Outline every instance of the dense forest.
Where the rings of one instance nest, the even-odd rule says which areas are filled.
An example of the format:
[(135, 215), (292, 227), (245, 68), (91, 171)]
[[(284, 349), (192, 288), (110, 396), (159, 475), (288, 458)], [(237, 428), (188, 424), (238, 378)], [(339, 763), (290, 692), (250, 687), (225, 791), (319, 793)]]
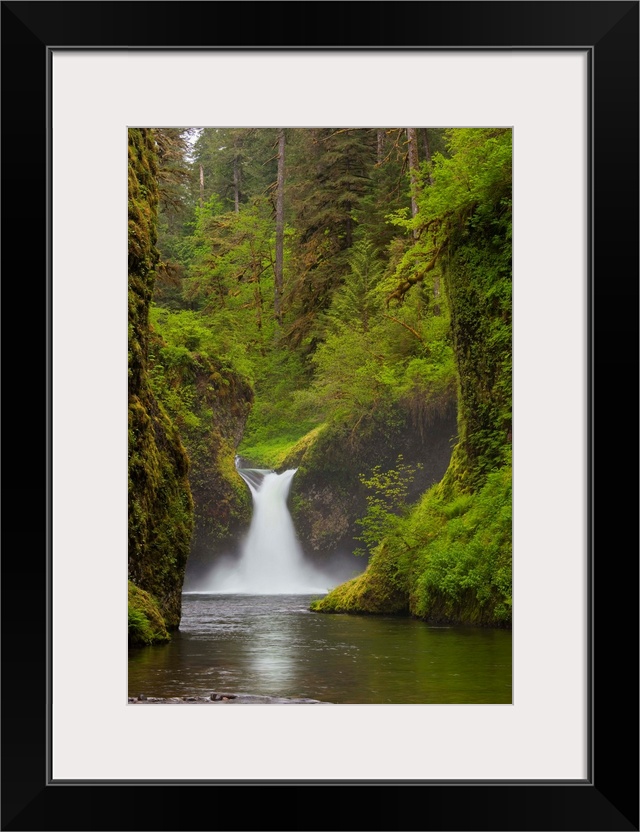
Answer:
[(315, 612), (410, 615), (427, 621), (510, 628), (512, 596), (511, 532), (511, 270), (512, 134), (507, 128), (413, 128), (142, 128), (129, 130), (129, 642), (134, 645), (167, 640), (179, 624), (182, 587), (247, 526), (251, 511), (250, 494), (234, 468), (237, 454), (260, 468), (298, 468), (290, 501), (296, 529), (308, 558), (319, 563), (340, 551), (357, 555), (354, 575), (311, 604)]

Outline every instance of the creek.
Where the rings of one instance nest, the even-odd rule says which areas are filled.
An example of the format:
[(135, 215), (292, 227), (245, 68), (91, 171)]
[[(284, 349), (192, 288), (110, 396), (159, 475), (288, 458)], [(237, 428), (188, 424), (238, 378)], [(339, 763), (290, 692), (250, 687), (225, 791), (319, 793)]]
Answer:
[(415, 619), (386, 616), (354, 616), (312, 613), (308, 608), (313, 595), (259, 595), (190, 593), (183, 596), (183, 616), (180, 628), (169, 644), (129, 651), (129, 694), (168, 697), (191, 695), (208, 696), (213, 692), (316, 699), (336, 703), (379, 704), (511, 703), (511, 632), (505, 630), (453, 627), (434, 627)]
[(196, 589), (184, 593), (181, 626), (169, 644), (129, 651), (129, 696), (145, 695), (154, 697), (199, 696), (222, 693), (313, 699), (340, 704), (502, 704), (511, 703), (512, 639), (508, 630), (432, 626), (415, 619), (390, 616), (353, 616), (311, 613), (309, 603), (343, 580), (306, 563), (286, 504), (295, 470), (278, 474), (269, 470), (237, 468), (252, 493), (254, 509), (251, 525), (238, 558), (219, 561)]

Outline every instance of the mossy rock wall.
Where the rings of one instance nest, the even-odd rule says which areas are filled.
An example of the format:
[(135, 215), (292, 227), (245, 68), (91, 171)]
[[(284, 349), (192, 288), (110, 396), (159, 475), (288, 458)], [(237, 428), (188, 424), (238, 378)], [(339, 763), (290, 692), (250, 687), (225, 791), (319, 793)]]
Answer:
[(188, 477), (188, 457), (177, 430), (151, 390), (148, 373), (149, 327), (149, 306), (153, 292), (158, 254), (156, 246), (156, 232), (158, 197), (155, 147), (151, 129), (129, 129), (129, 185), (128, 200), (129, 234), (128, 270), (129, 382), (128, 486), (128, 570), (130, 582), (153, 597), (168, 631), (178, 628), (181, 614), (181, 593), (193, 526), (193, 503)]
[(210, 567), (218, 552), (236, 544), (239, 534), (250, 524), (251, 500), (247, 487), (235, 469), (236, 449), (241, 439), (253, 400), (253, 389), (249, 379), (229, 364), (228, 360), (207, 342), (207, 330), (201, 319), (190, 312), (169, 310), (153, 307), (150, 345), (151, 383), (156, 397), (166, 408), (179, 432), (189, 457), (189, 481), (194, 503), (194, 528), (185, 575), (184, 589), (193, 588), (193, 582)]
[(215, 367), (199, 372), (195, 379), (195, 412), (207, 414), (197, 429), (184, 428), (183, 435), (191, 462), (190, 480), (195, 506), (195, 526), (185, 578), (185, 586), (191, 586), (190, 581), (198, 576), (210, 565), (215, 554), (237, 545), (238, 535), (249, 526), (251, 515), (251, 497), (246, 485), (237, 472), (235, 466), (236, 449), (241, 438), (253, 398), (252, 390), (246, 380), (227, 372), (223, 377)]
[[(480, 216), (462, 225), (450, 241), (449, 258), (443, 265), (444, 281), (450, 304), (458, 384), (458, 439), (443, 479), (425, 494), (394, 537), (382, 540), (371, 557), (363, 575), (341, 585), (311, 606), (318, 612), (396, 614), (409, 613), (428, 622), (480, 626), (511, 627), (512, 590), (511, 346), (511, 211), (493, 213), (486, 222)], [(496, 194), (496, 202), (510, 198), (510, 190)]]
[(447, 264), (445, 286), (450, 300), (452, 333), (459, 381), (459, 425), (460, 443), (456, 475), (464, 488), (482, 484), (490, 471), (509, 463), (512, 437), (512, 347), (511, 302), (512, 292), (510, 246), (488, 229), (478, 226), (473, 233), (460, 233), (453, 243), (453, 253)]
[(282, 468), (299, 467), (292, 484), (291, 508), (296, 530), (306, 553), (315, 559), (322, 559), (323, 554), (335, 552), (351, 552), (362, 545), (356, 538), (361, 532), (357, 522), (367, 511), (367, 490), (360, 480), (360, 474), (369, 475), (376, 465), (385, 470), (396, 467), (399, 454), (407, 465), (418, 466), (408, 494), (409, 501), (416, 501), (424, 491), (442, 478), (447, 468), (456, 435), (456, 402), (452, 399), (447, 407), (427, 419), (424, 424), (417, 426), (408, 411), (397, 406), (391, 414), (372, 416), (360, 424), (357, 431), (338, 425), (330, 425), (318, 432), (311, 443), (300, 452), (294, 450)]

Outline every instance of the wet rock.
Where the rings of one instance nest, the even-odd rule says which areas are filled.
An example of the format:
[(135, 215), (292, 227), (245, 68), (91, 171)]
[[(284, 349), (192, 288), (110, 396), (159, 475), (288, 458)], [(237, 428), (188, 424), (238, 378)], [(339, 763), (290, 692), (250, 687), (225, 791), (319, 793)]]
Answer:
[(128, 698), (129, 703), (134, 704), (138, 703), (153, 704), (210, 704), (224, 702), (234, 704), (333, 704), (318, 700), (306, 698), (291, 698), (245, 694), (213, 693), (207, 697), (203, 696), (161, 697), (148, 697), (144, 695)]

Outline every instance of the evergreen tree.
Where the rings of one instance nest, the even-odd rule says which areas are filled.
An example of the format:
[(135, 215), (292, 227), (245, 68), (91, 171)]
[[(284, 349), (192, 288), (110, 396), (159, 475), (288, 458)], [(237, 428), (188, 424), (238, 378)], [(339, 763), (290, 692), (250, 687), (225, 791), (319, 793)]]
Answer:
[(232, 210), (236, 213), (255, 196), (265, 195), (276, 178), (277, 162), (277, 153), (274, 149), (276, 130), (268, 128), (203, 128), (198, 136), (193, 149), (193, 188), (200, 194), (201, 190), (200, 179), (202, 174), (202, 198), (204, 203), (214, 195), (220, 200), (225, 210)]
[(289, 172), (286, 194), (288, 218), (295, 232), (295, 280), (290, 290), (288, 304), (290, 310), (288, 335), (291, 344), (301, 346), (308, 338), (307, 348), (313, 349), (318, 339), (313, 327), (315, 316), (329, 307), (333, 292), (340, 284), (348, 268), (346, 253), (353, 244), (357, 211), (371, 183), (371, 172), (376, 159), (376, 137), (372, 130), (320, 128), (294, 131), (291, 144)]

